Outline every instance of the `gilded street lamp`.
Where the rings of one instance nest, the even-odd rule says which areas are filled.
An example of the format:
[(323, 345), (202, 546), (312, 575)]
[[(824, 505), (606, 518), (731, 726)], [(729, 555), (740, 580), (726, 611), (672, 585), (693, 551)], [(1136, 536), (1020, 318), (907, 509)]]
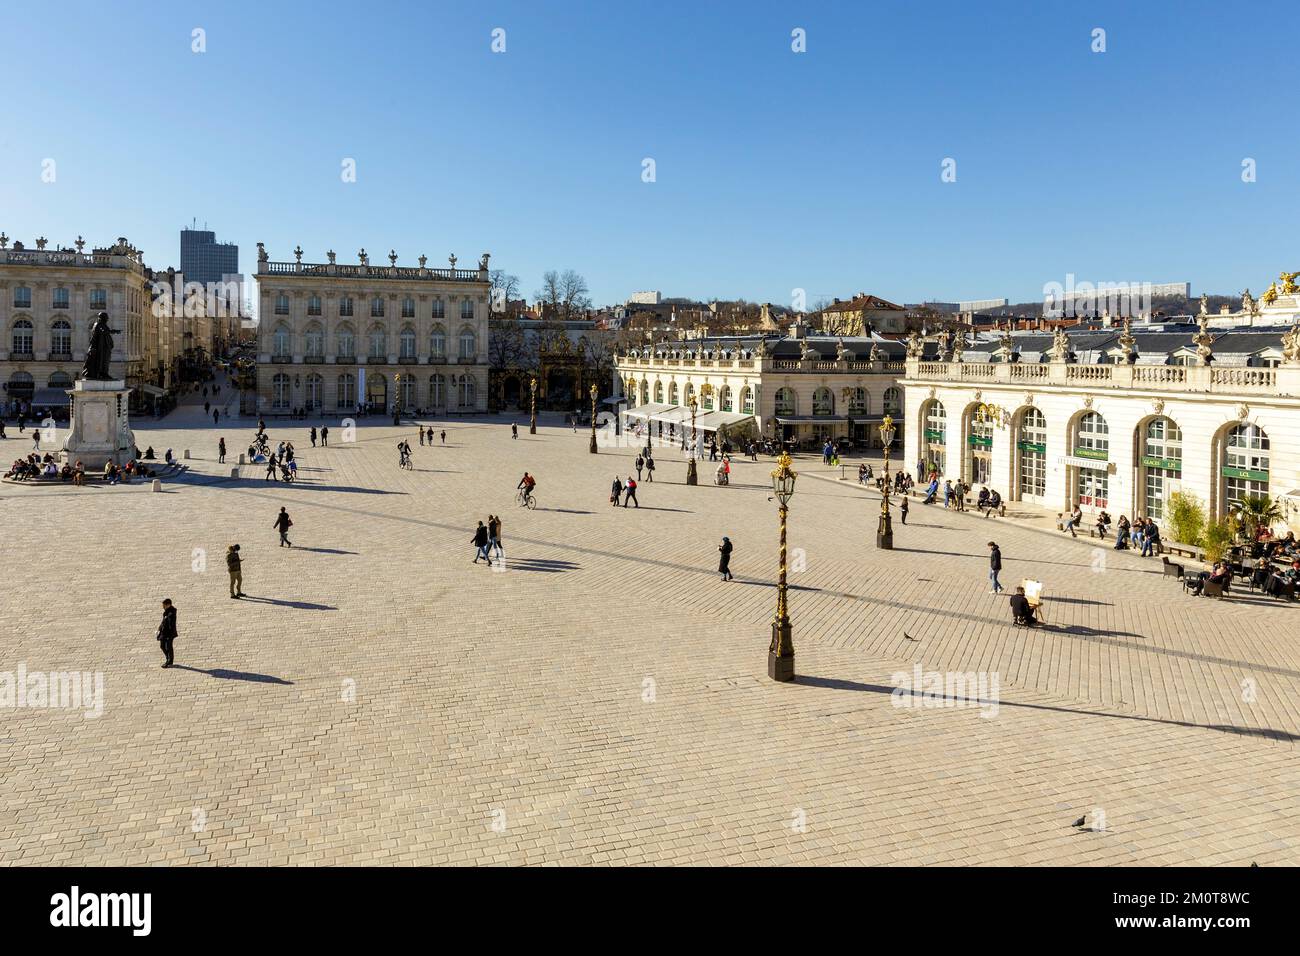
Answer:
[(691, 418), (692, 422), (690, 455), (686, 480), (686, 485), (697, 485), (698, 481), (697, 472), (696, 456), (697, 452), (696, 447), (697, 436), (696, 427), (696, 416), (698, 405), (696, 398), (693, 394), (688, 404), (691, 411)]
[(881, 511), (877, 535), (877, 548), (882, 549), (893, 549), (893, 539), (889, 497), (890, 486), (889, 465), (889, 451), (896, 432), (892, 416), (886, 415), (880, 427), (880, 434), (884, 450), (883, 489)]
[(598, 454), (596, 428), (596, 402), (598, 391), (596, 384), (592, 383), (589, 389), (591, 407), (591, 433), (589, 447), (589, 452), (593, 454)]
[(534, 376), (530, 381), (530, 396), (531, 406), (530, 429), (530, 434), (536, 434), (536, 403), (537, 381)]
[(396, 373), (394, 377), (394, 383), (393, 418), (393, 425), (396, 426), (400, 425), (401, 391), (401, 373)]
[(788, 616), (787, 599), (787, 528), (788, 502), (793, 495), (797, 473), (790, 468), (792, 460), (789, 454), (783, 451), (777, 461), (777, 468), (771, 473), (774, 492), (779, 504), (780, 529), (779, 536), (779, 572), (776, 613), (772, 623), (772, 639), (769, 647), (768, 666), (769, 678), (779, 682), (789, 682), (795, 679), (795, 653), (792, 640), (792, 627)]

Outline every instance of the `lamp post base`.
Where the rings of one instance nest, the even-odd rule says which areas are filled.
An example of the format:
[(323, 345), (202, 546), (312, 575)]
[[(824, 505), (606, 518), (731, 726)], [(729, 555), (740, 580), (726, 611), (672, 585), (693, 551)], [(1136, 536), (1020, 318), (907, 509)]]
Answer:
[(597, 454), (598, 452), (596, 435), (592, 435), (590, 439), (589, 448), (589, 452), (593, 454)]
[(698, 480), (696, 462), (693, 456), (688, 463), (688, 469), (686, 479), (686, 485), (698, 485)]
[(795, 680), (795, 659), (793, 655), (786, 657), (778, 657), (775, 652), (769, 651), (768, 662), (768, 674), (771, 679), (778, 682), (791, 682)]
[(536, 435), (536, 424), (533, 420), (530, 424), (529, 433)]
[(893, 542), (892, 523), (889, 515), (885, 513), (881, 515), (878, 527), (877, 538), (877, 549), (893, 550)]

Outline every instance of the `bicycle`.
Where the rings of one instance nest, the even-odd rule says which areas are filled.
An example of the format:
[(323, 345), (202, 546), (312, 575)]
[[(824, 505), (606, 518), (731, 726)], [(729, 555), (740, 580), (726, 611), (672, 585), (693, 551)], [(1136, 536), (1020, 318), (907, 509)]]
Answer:
[(413, 463), (411, 457), (407, 457), (399, 459), (399, 468), (406, 470), (413, 470)]
[(536, 498), (534, 494), (525, 495), (524, 490), (517, 491), (515, 500), (517, 505), (531, 510), (535, 510), (537, 506)]

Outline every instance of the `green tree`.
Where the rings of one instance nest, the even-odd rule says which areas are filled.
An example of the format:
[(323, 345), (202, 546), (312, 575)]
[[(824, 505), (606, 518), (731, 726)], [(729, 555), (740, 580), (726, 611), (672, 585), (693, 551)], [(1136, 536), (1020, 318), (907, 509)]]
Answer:
[(1203, 536), (1206, 524), (1206, 513), (1203, 505), (1198, 497), (1192, 493), (1179, 491), (1171, 494), (1168, 500), (1168, 522), (1170, 531), (1174, 540), (1180, 543), (1192, 546), (1199, 546), (1203, 544)]
[(1232, 545), (1235, 535), (1230, 522), (1225, 519), (1219, 519), (1210, 522), (1205, 526), (1202, 537), (1202, 544), (1205, 560), (1211, 563), (1222, 560), (1227, 554)]
[(1234, 515), (1248, 539), (1254, 540), (1261, 529), (1268, 529), (1283, 518), (1282, 510), (1276, 500), (1264, 495), (1259, 496), (1247, 496), (1240, 501)]

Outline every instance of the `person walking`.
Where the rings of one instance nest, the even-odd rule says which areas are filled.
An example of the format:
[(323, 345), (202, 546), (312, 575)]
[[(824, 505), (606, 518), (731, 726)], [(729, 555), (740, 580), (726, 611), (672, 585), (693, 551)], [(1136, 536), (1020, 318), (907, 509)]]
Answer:
[(504, 553), (501, 538), (501, 529), (502, 523), (499, 516), (490, 515), (488, 525), (490, 543), (492, 548), (500, 559), (504, 559)]
[(733, 545), (728, 537), (724, 536), (718, 548), (720, 553), (719, 570), (722, 581), (728, 581), (734, 579), (729, 569), (729, 563), (733, 549)]
[(644, 458), (639, 454), (635, 461), (635, 466), (637, 473), (637, 481), (641, 480), (643, 470), (645, 462)]
[(177, 610), (170, 599), (164, 599), (162, 603), (163, 615), (157, 631), (156, 637), (165, 656), (165, 661), (161, 666), (168, 669), (174, 665), (174, 641), (177, 636)]
[(214, 409), (212, 413), (213, 417), (214, 425), (216, 425), (219, 423), (220, 411), (219, 409)]
[(425, 437), (423, 427), (418, 427), (417, 432), (420, 446), (423, 447), (425, 444)]
[(223, 436), (219, 439), (218, 454), (218, 463), (225, 463), (226, 449), (226, 444)]
[(292, 543), (287, 537), (288, 530), (293, 524), (287, 513), (286, 508), (282, 506), (278, 515), (272, 525), (279, 530), (281, 547), (287, 546), (292, 547)]
[(315, 426), (312, 426), (309, 433), (310, 440), (312, 447), (317, 447), (317, 430)]
[(517, 423), (512, 423), (511, 427), (512, 433), (512, 439), (518, 439), (518, 427)]
[(646, 482), (653, 482), (653, 476), (655, 468), (655, 464), (653, 458), (647, 455), (645, 460), (646, 476)]
[(328, 426), (322, 426), (320, 433), (321, 443), (322, 447), (328, 446), (328, 438), (329, 430)]
[(639, 510), (639, 502), (636, 497), (636, 492), (637, 484), (634, 478), (629, 475), (624, 486), (626, 496), (623, 503), (623, 508), (627, 507), (628, 502), (633, 502)]
[(245, 596), (242, 590), (242, 562), (240, 554), (240, 545), (236, 543), (229, 546), (226, 557), (227, 566), (229, 575), (230, 597), (235, 599)]
[(277, 469), (277, 459), (273, 452), (267, 459), (267, 469), (264, 477), (264, 481), (279, 481)]
[(440, 433), (441, 444), (445, 446), (446, 434), (446, 430), (441, 430)]
[(905, 496), (900, 499), (900, 504), (899, 506), (902, 524), (906, 526), (909, 509), (909, 499)]
[(1000, 572), (1002, 568), (1002, 557), (1000, 549), (995, 542), (991, 541), (987, 544), (990, 549), (989, 579), (992, 586), (989, 593), (995, 594), (1000, 593), (1004, 590), (998, 578)]
[(616, 475), (612, 482), (610, 498), (611, 507), (616, 507), (619, 505), (621, 496), (623, 491), (623, 485), (619, 476)]
[(489, 537), (487, 528), (482, 521), (478, 521), (478, 526), (472, 539), (472, 543), (475, 545), (476, 551), (475, 557), (473, 563), (479, 563), (480, 558), (486, 558), (489, 568), (492, 563), (490, 555), (488, 553), (488, 545)]
[(427, 442), (430, 447), (433, 443), (434, 432), (431, 426), (427, 430)]

